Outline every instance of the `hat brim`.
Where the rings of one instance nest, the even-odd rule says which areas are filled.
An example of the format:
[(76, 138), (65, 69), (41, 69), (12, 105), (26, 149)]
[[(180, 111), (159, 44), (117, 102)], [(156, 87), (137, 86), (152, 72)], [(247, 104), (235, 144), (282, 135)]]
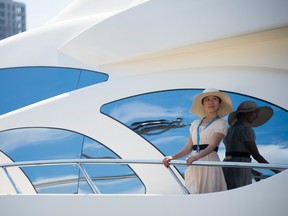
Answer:
[(233, 109), (232, 101), (231, 100), (229, 96), (223, 92), (205, 92), (207, 93), (202, 93), (196, 96), (193, 101), (190, 111), (194, 114), (202, 118), (206, 116), (206, 115), (202, 102), (203, 98), (207, 97), (208, 96), (216, 96), (220, 98), (221, 100), (221, 101), (218, 112), (218, 116), (221, 118), (225, 116), (230, 113)]
[(241, 112), (250, 112), (255, 110), (259, 110), (260, 111), (256, 120), (252, 123), (247, 123), (247, 125), (253, 127), (257, 127), (262, 125), (265, 123), (272, 117), (273, 113), (273, 109), (271, 107), (265, 106), (261, 106), (263, 107), (259, 107), (247, 110), (243, 110), (231, 112), (228, 118), (228, 122), (230, 126), (234, 125), (238, 120), (237, 115)]

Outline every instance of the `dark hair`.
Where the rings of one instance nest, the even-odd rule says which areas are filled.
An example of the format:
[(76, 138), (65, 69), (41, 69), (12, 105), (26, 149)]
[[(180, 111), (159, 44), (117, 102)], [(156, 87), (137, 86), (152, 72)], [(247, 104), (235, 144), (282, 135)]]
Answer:
[[(216, 96), (213, 97), (217, 97), (219, 100), (220, 105), (222, 101), (220, 97)], [(206, 97), (209, 97), (207, 96), (203, 98), (201, 102), (203, 106), (204, 103), (205, 102), (203, 102)], [(212, 94), (212, 96), (213, 96), (213, 95)]]

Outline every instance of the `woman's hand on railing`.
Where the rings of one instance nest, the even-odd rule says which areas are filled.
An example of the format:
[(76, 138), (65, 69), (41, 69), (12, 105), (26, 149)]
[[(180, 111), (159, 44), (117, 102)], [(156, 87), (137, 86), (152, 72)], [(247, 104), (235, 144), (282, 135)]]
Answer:
[(170, 164), (170, 161), (173, 159), (172, 156), (166, 156), (162, 161), (162, 162), (166, 168), (168, 168)]
[(189, 155), (186, 159), (186, 165), (188, 166), (192, 164), (193, 162), (198, 160), (199, 158), (194, 155), (190, 156)]

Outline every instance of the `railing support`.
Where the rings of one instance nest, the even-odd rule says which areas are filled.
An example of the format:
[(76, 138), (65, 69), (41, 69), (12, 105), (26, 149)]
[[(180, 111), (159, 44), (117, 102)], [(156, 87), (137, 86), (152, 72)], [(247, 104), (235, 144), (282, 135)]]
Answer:
[(98, 194), (102, 193), (100, 191), (93, 182), (92, 180), (84, 168), (82, 164), (77, 163), (77, 164), (79, 168), (83, 174), (88, 184), (91, 188), (94, 194)]
[(4, 172), (8, 178), (17, 194), (21, 194), (22, 193), (19, 189), (11, 176), (7, 170), (6, 167), (2, 167), (4, 171)]

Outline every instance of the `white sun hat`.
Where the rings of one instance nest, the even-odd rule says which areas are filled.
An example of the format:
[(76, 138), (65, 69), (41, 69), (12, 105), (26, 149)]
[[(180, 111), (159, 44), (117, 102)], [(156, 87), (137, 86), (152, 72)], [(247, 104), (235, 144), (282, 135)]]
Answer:
[(249, 112), (257, 110), (259, 110), (259, 113), (257, 118), (253, 123), (247, 124), (252, 127), (256, 127), (261, 125), (267, 122), (272, 116), (274, 112), (272, 108), (268, 106), (263, 106), (259, 107), (256, 102), (252, 101), (244, 101), (246, 102), (242, 102), (238, 107), (237, 110), (233, 112), (229, 115), (228, 120), (229, 125), (231, 125), (235, 124), (238, 120), (237, 115), (242, 112), (242, 113)]
[(230, 96), (223, 92), (221, 92), (217, 89), (213, 88), (207, 88), (200, 94), (195, 97), (193, 101), (192, 106), (190, 110), (192, 113), (202, 118), (206, 115), (202, 102), (203, 99), (208, 96), (216, 96), (220, 98), (221, 100), (220, 106), (218, 112), (218, 116), (221, 118), (225, 116), (231, 112), (232, 110), (233, 112), (233, 107), (232, 102)]

